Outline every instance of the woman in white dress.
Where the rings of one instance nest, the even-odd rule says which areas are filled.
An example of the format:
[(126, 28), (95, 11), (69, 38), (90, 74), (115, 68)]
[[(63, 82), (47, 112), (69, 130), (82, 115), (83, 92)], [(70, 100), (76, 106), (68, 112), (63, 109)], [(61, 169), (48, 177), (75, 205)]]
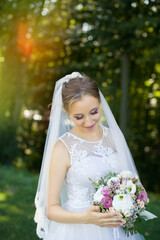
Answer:
[(97, 87), (96, 83), (86, 76), (76, 73), (72, 73), (57, 82), (53, 99), (50, 117), (50, 124), (48, 130), (41, 171), (35, 202), (37, 208), (35, 216), (35, 220), (37, 223), (37, 235), (45, 240), (126, 240), (124, 239), (139, 240), (144, 239), (142, 235), (136, 234), (127, 238), (122, 227), (124, 220), (120, 217), (118, 212), (112, 213), (99, 213), (99, 206), (92, 206), (92, 196), (94, 189), (89, 178), (95, 181), (109, 172), (110, 170), (118, 172), (122, 170), (130, 170), (137, 173), (133, 160), (122, 133), (118, 127), (110, 110), (103, 96)]

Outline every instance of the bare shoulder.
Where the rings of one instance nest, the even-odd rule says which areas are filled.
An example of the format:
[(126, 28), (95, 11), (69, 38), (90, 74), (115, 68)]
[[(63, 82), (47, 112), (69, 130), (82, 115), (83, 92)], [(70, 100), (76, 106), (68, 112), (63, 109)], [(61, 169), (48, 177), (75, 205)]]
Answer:
[(62, 141), (58, 140), (55, 144), (53, 148), (52, 155), (52, 160), (53, 162), (58, 160), (59, 164), (60, 162), (67, 165), (67, 168), (70, 163), (70, 156), (68, 150)]
[(66, 147), (62, 141), (60, 140), (58, 140), (55, 144), (53, 150), (57, 152), (57, 151), (60, 152), (58, 151), (62, 152), (65, 151), (63, 152), (68, 152), (67, 148)]

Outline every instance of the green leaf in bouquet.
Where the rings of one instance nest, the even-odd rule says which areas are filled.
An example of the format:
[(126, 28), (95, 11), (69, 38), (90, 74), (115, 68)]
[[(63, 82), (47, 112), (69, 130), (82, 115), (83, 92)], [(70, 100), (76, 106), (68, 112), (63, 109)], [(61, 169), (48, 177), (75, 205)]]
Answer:
[(143, 217), (139, 216), (136, 220), (135, 224), (134, 225), (134, 229), (135, 227), (136, 231), (143, 235), (143, 230), (146, 223), (145, 219)]
[(111, 171), (110, 170), (108, 174), (104, 176), (104, 182), (108, 182), (109, 179), (113, 177), (117, 176), (117, 173)]

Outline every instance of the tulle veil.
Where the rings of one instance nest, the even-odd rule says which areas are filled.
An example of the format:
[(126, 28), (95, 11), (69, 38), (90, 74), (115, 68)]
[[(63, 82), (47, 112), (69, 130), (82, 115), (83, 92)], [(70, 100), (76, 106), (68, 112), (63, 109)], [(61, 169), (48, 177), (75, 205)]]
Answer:
[[(78, 72), (74, 72), (71, 74), (69, 74), (57, 81), (55, 87), (52, 100), (52, 105), (50, 114), (50, 118), (44, 150), (41, 169), (39, 179), (35, 200), (36, 211), (35, 214), (34, 219), (37, 224), (37, 228), (36, 231), (39, 238), (43, 238), (47, 235), (50, 222), (46, 214), (47, 204), (48, 181), (50, 161), (53, 147), (58, 138), (66, 132), (72, 128), (72, 124), (68, 115), (63, 109), (62, 98), (62, 84), (69, 81), (70, 79), (78, 77), (83, 78), (83, 76)], [(116, 146), (116, 149), (119, 155), (119, 159), (122, 170), (129, 170), (138, 175), (136, 167), (133, 159), (123, 134), (118, 126), (112, 113), (109, 106), (100, 90), (99, 89), (103, 119), (103, 124), (110, 128), (113, 139)], [(61, 193), (60, 199), (62, 204), (64, 204), (67, 198), (66, 188), (64, 183)], [(149, 218), (153, 218), (154, 214), (149, 213)]]

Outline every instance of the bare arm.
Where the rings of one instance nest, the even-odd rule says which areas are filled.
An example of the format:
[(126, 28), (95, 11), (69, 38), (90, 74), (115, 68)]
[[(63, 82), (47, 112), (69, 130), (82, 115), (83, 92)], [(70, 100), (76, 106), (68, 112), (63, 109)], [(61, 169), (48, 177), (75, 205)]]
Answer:
[(121, 220), (121, 218), (117, 217), (117, 213), (101, 213), (97, 211), (99, 211), (99, 207), (93, 206), (89, 207), (86, 211), (78, 213), (76, 212), (70, 212), (64, 209), (60, 206), (60, 193), (62, 188), (65, 175), (67, 171), (70, 166), (70, 157), (67, 149), (61, 141), (57, 142), (53, 149), (52, 154), (50, 167), (49, 172), (49, 178), (48, 201), (47, 211), (48, 217), (51, 220), (63, 223), (78, 223), (95, 224), (100, 226), (104, 226), (113, 227), (120, 226)]
[(70, 157), (68, 151), (64, 145), (60, 140), (59, 142), (57, 142), (54, 148), (52, 153), (51, 160), (49, 175), (49, 180), (48, 201), (48, 218), (55, 221), (59, 222), (63, 222), (70, 223), (79, 222), (80, 216), (81, 214), (72, 213), (67, 211), (60, 206), (60, 200), (59, 202), (60, 197), (60, 193), (62, 188), (66, 172), (70, 165)]

